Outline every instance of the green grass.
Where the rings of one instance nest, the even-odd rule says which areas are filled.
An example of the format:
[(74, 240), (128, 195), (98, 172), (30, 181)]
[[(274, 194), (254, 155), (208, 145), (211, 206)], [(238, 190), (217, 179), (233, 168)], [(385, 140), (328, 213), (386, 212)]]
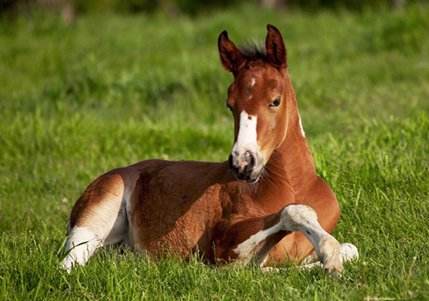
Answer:
[[(378, 11), (353, 14), (348, 12), (307, 14), (302, 12), (276, 13), (245, 6), (192, 19), (184, 17), (99, 15), (83, 16), (72, 27), (65, 27), (56, 17), (40, 15), (15, 21), (0, 20), (0, 300), (127, 300), (131, 299), (240, 300), (362, 300), (375, 297), (383, 298), (429, 300), (429, 17), (429, 6), (412, 6), (398, 12)], [(342, 218), (334, 234), (341, 241), (353, 242), (360, 250), (361, 260), (348, 266), (342, 278), (332, 278), (320, 270), (300, 271), (290, 265), (282, 273), (264, 274), (254, 268), (217, 268), (205, 266), (196, 259), (186, 263), (171, 259), (153, 262), (133, 253), (116, 249), (99, 252), (85, 268), (78, 268), (70, 276), (57, 269), (68, 216), (73, 203), (91, 179), (109, 169), (152, 157), (178, 159), (225, 160), (232, 146), (232, 120), (225, 108), (226, 88), (232, 77), (220, 67), (216, 46), (217, 34), (227, 28), (233, 41), (260, 40), (264, 39), (266, 23), (273, 23), (282, 30), (287, 44), (290, 70), (297, 93), (304, 125), (316, 158), (318, 172), (327, 179), (336, 192), (341, 204)]]

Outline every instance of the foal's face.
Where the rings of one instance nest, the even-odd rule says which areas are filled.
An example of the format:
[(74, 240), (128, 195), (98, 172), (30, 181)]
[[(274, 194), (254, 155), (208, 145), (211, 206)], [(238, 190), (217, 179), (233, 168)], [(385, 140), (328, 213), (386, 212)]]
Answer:
[(285, 93), (287, 89), (286, 70), (286, 55), (282, 37), (277, 29), (269, 25), (266, 40), (266, 54), (253, 56), (242, 54), (228, 38), (225, 31), (219, 36), (219, 49), (222, 62), (225, 67), (234, 74), (234, 80), (228, 91), (227, 105), (233, 113), (235, 125), (235, 140), (230, 157), (230, 165), (238, 178), (250, 182), (256, 182), (274, 150), (282, 143), (286, 136), (287, 124), (287, 118)]
[(253, 182), (257, 180), (272, 153), (280, 144), (284, 139), (286, 131), (286, 104), (283, 96), (284, 82), (283, 75), (276, 69), (268, 65), (256, 65), (240, 73), (232, 84), (229, 89), (227, 104), (233, 113), (235, 124), (235, 140), (230, 159), (231, 167), (236, 171), (238, 178)]

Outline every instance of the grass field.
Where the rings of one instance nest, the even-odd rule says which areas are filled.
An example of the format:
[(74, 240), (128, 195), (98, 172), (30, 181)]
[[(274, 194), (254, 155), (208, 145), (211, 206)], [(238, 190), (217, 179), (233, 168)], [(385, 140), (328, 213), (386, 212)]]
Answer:
[[(186, 17), (97, 15), (81, 16), (73, 26), (66, 27), (55, 16), (38, 15), (0, 23), (0, 300), (128, 300), (132, 299), (163, 300), (173, 299), (194, 300), (429, 300), (429, 17), (429, 6), (411, 6), (401, 11), (368, 11), (357, 14), (346, 12), (321, 12), (312, 14), (301, 12), (277, 13), (244, 6), (191, 19)], [(276, 24), (283, 33), (287, 44), (290, 70), (297, 93), (304, 126), (316, 159), (318, 171), (332, 185), (341, 203), (342, 218), (334, 234), (341, 241), (358, 245), (362, 259), (347, 266), (343, 277), (334, 279), (320, 270), (302, 271), (288, 265), (282, 273), (264, 274), (255, 268), (217, 268), (205, 266), (196, 259), (186, 263), (171, 258), (155, 263), (128, 251), (104, 250), (96, 255), (85, 268), (77, 268), (70, 276), (58, 270), (61, 248), (65, 235), (67, 219), (73, 203), (91, 179), (109, 169), (149, 158), (225, 160), (232, 145), (232, 120), (225, 106), (226, 88), (232, 77), (221, 69), (217, 53), (216, 40), (220, 30), (227, 29), (233, 41), (263, 40), (266, 23)]]

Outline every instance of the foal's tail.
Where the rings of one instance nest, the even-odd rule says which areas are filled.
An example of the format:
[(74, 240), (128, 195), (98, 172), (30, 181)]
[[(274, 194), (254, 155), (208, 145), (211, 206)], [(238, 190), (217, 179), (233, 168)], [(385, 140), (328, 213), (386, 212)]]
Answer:
[(117, 243), (127, 239), (128, 231), (128, 225), (126, 213), (125, 196), (126, 185), (123, 177), (119, 169), (106, 173), (98, 178), (90, 184), (74, 206), (70, 217), (68, 235), (65, 247), (66, 256), (61, 265), (65, 270), (70, 271), (74, 265), (84, 265), (93, 254), (96, 249), (102, 246)]

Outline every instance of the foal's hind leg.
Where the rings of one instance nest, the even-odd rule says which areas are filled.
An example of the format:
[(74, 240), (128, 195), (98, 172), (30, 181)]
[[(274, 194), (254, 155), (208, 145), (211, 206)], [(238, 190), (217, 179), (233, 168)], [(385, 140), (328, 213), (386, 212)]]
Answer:
[(125, 206), (124, 201), (124, 194), (125, 186), (121, 176), (117, 174), (108, 174), (102, 176), (91, 184), (77, 202), (74, 207), (71, 214), (69, 231), (65, 247), (66, 255), (61, 265), (65, 270), (70, 271), (76, 265), (84, 265), (99, 247), (120, 242), (126, 239), (127, 235), (127, 223)]

